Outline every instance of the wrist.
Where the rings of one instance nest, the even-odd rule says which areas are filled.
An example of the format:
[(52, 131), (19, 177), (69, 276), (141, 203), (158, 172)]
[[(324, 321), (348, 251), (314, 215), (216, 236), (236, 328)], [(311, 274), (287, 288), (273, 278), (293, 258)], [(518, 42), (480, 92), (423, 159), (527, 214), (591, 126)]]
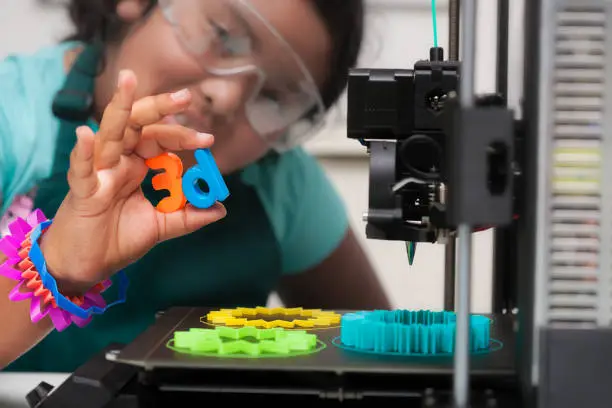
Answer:
[(82, 296), (92, 287), (97, 283), (79, 279), (68, 271), (67, 265), (71, 265), (69, 261), (65, 260), (61, 253), (61, 248), (55, 243), (59, 242), (54, 238), (54, 231), (52, 225), (41, 237), (39, 241), (40, 247), (47, 266), (47, 271), (55, 280), (57, 285), (58, 291), (67, 297), (78, 296)]

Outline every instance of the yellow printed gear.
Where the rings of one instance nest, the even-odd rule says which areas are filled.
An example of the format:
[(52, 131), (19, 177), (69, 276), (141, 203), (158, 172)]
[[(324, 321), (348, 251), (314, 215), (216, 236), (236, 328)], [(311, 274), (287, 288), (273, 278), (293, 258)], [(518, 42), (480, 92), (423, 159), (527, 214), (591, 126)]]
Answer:
[[(235, 309), (223, 309), (209, 312), (206, 317), (207, 322), (217, 325), (223, 325), (233, 327), (253, 327), (269, 329), (274, 328), (283, 328), (287, 329), (300, 328), (304, 329), (315, 328), (326, 328), (340, 324), (341, 315), (332, 311), (326, 311), (319, 309), (287, 308), (269, 308), (265, 307), (247, 308), (240, 307)], [(253, 319), (257, 316), (275, 316), (273, 315), (290, 316), (298, 316), (292, 320), (281, 320), (279, 319), (270, 321), (262, 319)]]

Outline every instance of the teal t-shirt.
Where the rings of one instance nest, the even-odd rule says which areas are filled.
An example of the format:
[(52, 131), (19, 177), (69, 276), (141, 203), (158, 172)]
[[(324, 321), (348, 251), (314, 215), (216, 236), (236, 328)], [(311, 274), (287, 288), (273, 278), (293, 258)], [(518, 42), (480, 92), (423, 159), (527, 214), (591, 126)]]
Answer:
[[(70, 327), (62, 333), (54, 332), (10, 366), (6, 370), (31, 371), (72, 371), (111, 342), (128, 343), (152, 323), (156, 312), (175, 306), (195, 306), (228, 307), (263, 305), (283, 275), (299, 273), (315, 266), (331, 254), (345, 236), (348, 225), (344, 204), (316, 160), (300, 148), (280, 155), (270, 155), (235, 174), (225, 176), (231, 195), (225, 203), (229, 214), (223, 220), (187, 236), (159, 244), (144, 257), (126, 270), (130, 279), (127, 302), (110, 309), (103, 315), (96, 316), (87, 328)], [(59, 186), (55, 195), (52, 173), (60, 160), (69, 160), (53, 153), (67, 140), (60, 130), (60, 121), (53, 114), (51, 108), (53, 99), (66, 80), (63, 55), (73, 44), (65, 43), (42, 49), (33, 54), (10, 56), (0, 63), (0, 213), (6, 223), (11, 205), (26, 194), (45, 210), (47, 216), (52, 217), (59, 203), (66, 193)], [(152, 190), (143, 185), (145, 192), (153, 195)], [(64, 178), (63, 174), (55, 174), (56, 179)], [(55, 197), (48, 198), (50, 188)]]

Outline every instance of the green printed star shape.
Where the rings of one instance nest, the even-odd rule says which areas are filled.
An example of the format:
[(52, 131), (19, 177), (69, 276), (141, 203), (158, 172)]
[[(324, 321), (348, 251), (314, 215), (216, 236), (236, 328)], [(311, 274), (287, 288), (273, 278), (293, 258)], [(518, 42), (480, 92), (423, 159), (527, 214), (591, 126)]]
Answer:
[(252, 327), (235, 328), (220, 326), (213, 329), (192, 328), (187, 331), (178, 331), (174, 333), (174, 338), (168, 343), (168, 347), (175, 351), (198, 355), (237, 356), (241, 355), (252, 357), (279, 356), (290, 356), (306, 354), (317, 351), (318, 340), (316, 334), (310, 334), (305, 331), (287, 330), (281, 328), (263, 329)]

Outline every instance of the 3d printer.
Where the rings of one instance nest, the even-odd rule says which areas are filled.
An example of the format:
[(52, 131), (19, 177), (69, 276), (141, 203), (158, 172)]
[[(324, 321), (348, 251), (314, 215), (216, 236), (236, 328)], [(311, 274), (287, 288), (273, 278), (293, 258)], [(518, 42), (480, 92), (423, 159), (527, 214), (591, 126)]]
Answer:
[[(476, 0), (450, 1), (451, 41), (449, 61), (440, 48), (433, 48), (427, 61), (417, 62), (412, 70), (354, 70), (349, 82), (348, 137), (359, 140), (370, 154), (370, 200), (367, 215), (367, 236), (373, 239), (447, 243), (454, 253), (454, 239), (459, 244), (457, 273), (448, 274), (447, 288), (457, 286), (455, 349), (452, 358), (418, 359), (372, 358), (357, 356), (332, 347), (304, 359), (234, 360), (187, 358), (162, 347), (175, 330), (198, 325), (205, 310), (175, 308), (160, 314), (156, 323), (132, 344), (112, 346), (79, 369), (60, 387), (42, 384), (28, 396), (32, 407), (153, 407), (184, 403), (272, 402), (306, 402), (323, 406), (343, 404), (365, 406), (383, 403), (422, 407), (577, 407), (608, 407), (612, 398), (612, 211), (612, 188), (602, 180), (612, 169), (612, 138), (606, 136), (612, 124), (606, 116), (612, 94), (607, 78), (612, 77), (611, 3), (603, 0), (528, 0), (525, 5), (525, 81), (521, 119), (506, 107), (509, 0), (499, 0), (498, 93), (479, 97), (474, 96), (475, 26)], [(471, 234), (477, 228), (496, 227), (493, 333), (505, 343), (501, 350), (482, 356), (469, 355), (469, 305)], [(462, 59), (458, 62), (459, 10), (462, 15)], [(328, 341), (338, 333), (332, 331), (320, 336)]]

